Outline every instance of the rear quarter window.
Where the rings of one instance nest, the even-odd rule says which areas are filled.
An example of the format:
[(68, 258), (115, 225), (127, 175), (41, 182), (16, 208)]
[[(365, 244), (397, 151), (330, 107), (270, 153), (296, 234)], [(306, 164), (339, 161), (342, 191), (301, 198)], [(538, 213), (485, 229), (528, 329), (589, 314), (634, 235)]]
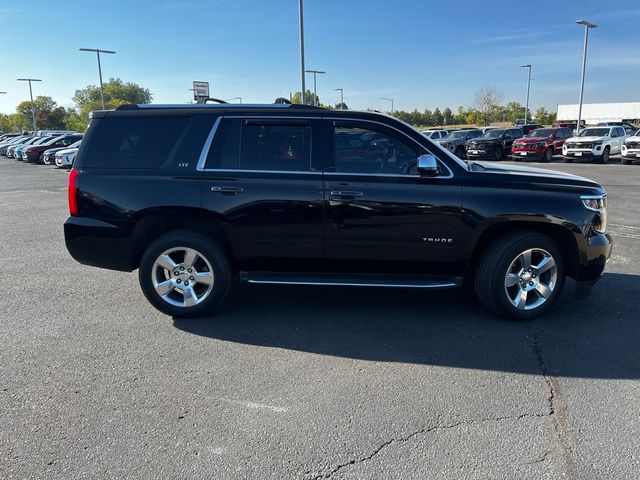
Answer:
[(82, 167), (110, 169), (157, 169), (171, 162), (178, 152), (179, 145), (185, 136), (191, 117), (173, 117), (165, 116), (156, 117), (104, 118), (97, 121), (91, 127), (91, 143), (83, 154)]

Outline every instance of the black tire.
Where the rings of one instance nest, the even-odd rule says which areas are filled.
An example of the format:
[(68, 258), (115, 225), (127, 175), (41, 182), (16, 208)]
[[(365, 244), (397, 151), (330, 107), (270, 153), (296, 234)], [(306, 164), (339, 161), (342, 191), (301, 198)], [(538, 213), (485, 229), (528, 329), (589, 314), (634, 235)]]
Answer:
[(599, 160), (599, 163), (606, 164), (608, 163), (610, 155), (610, 150), (608, 146), (604, 148), (604, 150), (602, 155)]
[(494, 150), (494, 160), (498, 161), (503, 159), (504, 153), (503, 148), (499, 146)]
[(553, 147), (548, 147), (544, 154), (544, 161), (548, 163), (552, 162), (554, 153)]
[(455, 155), (461, 159), (464, 159), (465, 157), (465, 151), (464, 147), (460, 146), (455, 149)]
[[(180, 230), (163, 235), (153, 242), (146, 250), (142, 256), (139, 267), (139, 281), (142, 291), (149, 302), (161, 312), (171, 316), (183, 318), (197, 316), (213, 310), (221, 305), (230, 292), (233, 280), (231, 265), (224, 250), (211, 238), (190, 230)], [(163, 253), (172, 249), (180, 249), (182, 248), (195, 250), (199, 253), (198, 260), (204, 267), (198, 269), (203, 273), (209, 272), (208, 263), (213, 274), (213, 280), (209, 288), (206, 298), (191, 306), (179, 306), (171, 304), (158, 293), (154, 285), (154, 277), (162, 267), (153, 268), (156, 261)], [(178, 287), (167, 294), (179, 298), (181, 294)], [(193, 284), (190, 288), (194, 291), (199, 282), (193, 282), (193, 277), (191, 277)]]
[(564, 163), (573, 163), (573, 158), (568, 157), (565, 156), (563, 157)]
[[(488, 310), (504, 318), (511, 320), (528, 320), (540, 315), (551, 307), (564, 287), (565, 275), (564, 259), (560, 250), (552, 239), (545, 235), (539, 233), (523, 231), (505, 235), (498, 238), (488, 245), (475, 268), (474, 277), (475, 290), (479, 300)], [(525, 286), (530, 289), (525, 298), (524, 307), (531, 300), (536, 300), (529, 304), (530, 309), (518, 309), (512, 302), (509, 296), (515, 293), (517, 299), (517, 293), (520, 288), (522, 276), (517, 276), (518, 280), (515, 286), (507, 287), (506, 282), (510, 266), (517, 265), (516, 260), (521, 253), (530, 249), (536, 249), (548, 253), (555, 262), (555, 280), (550, 295), (537, 308), (534, 303), (542, 298), (536, 291), (531, 294), (532, 290), (537, 290), (537, 285), (533, 287)], [(552, 275), (551, 271), (539, 275), (537, 282), (541, 280), (544, 275)], [(534, 253), (532, 257), (542, 258), (539, 253)], [(528, 294), (532, 295), (530, 300)]]

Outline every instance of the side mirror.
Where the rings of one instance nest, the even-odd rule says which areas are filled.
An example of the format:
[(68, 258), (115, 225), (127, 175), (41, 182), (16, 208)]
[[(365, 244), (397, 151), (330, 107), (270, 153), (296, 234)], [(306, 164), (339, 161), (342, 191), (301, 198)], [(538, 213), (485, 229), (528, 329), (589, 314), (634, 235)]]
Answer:
[(419, 156), (417, 160), (417, 173), (422, 176), (428, 176), (433, 177), (438, 175), (439, 171), (437, 160), (435, 156), (431, 154), (425, 154)]

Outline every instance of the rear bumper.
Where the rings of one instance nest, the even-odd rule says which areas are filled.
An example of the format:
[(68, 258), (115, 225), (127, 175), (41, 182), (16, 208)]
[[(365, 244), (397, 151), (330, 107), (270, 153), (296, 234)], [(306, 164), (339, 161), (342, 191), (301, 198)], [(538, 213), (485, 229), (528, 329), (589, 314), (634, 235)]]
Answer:
[(98, 220), (85, 217), (68, 217), (64, 224), (64, 231), (66, 247), (73, 258), (82, 264), (120, 271), (132, 271), (131, 260), (131, 241), (128, 229)]

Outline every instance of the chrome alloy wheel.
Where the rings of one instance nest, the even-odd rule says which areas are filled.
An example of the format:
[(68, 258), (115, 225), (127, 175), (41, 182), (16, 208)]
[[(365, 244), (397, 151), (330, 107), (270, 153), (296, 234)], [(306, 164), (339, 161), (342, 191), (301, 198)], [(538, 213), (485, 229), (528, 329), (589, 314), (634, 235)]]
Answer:
[(550, 298), (557, 284), (557, 278), (558, 268), (552, 255), (545, 250), (534, 248), (520, 253), (512, 262), (505, 276), (504, 285), (507, 296), (512, 305), (519, 310), (526, 311), (538, 308)]
[(156, 260), (151, 271), (152, 283), (158, 296), (168, 303), (178, 307), (191, 307), (204, 301), (211, 293), (214, 283), (214, 274), (210, 263), (202, 254), (193, 248), (179, 247), (174, 247), (162, 253)]

